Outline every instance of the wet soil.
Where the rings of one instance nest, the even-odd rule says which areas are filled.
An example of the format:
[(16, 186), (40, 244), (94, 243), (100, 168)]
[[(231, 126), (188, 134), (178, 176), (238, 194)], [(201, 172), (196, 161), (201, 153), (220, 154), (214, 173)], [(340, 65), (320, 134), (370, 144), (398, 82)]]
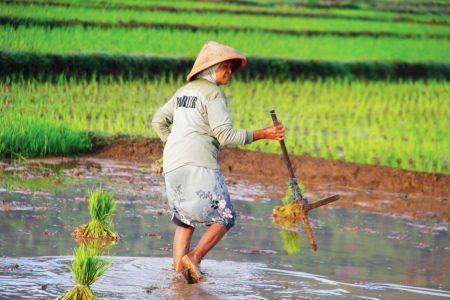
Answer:
[[(318, 198), (326, 197), (338, 192), (343, 196), (335, 205), (343, 207), (396, 214), (407, 215), (416, 218), (436, 217), (450, 221), (450, 175), (422, 172), (416, 172), (374, 165), (360, 164), (290, 155), (296, 177), (305, 184), (307, 192)], [(254, 152), (234, 147), (222, 147), (219, 154), (218, 161), (221, 169), (225, 176), (235, 178), (228, 180), (227, 185), (237, 184), (241, 178), (253, 182), (263, 183), (262, 190), (267, 192), (271, 198), (279, 198), (285, 196), (279, 191), (285, 191), (289, 176), (283, 157), (279, 155), (259, 152)], [(164, 145), (158, 139), (142, 138), (127, 138), (116, 136), (97, 144), (87, 157), (118, 160), (142, 164), (151, 164), (162, 157)], [(341, 191), (350, 189), (352, 191), (343, 195)], [(383, 196), (383, 192), (390, 193), (389, 197)], [(273, 190), (272, 186), (279, 187)]]

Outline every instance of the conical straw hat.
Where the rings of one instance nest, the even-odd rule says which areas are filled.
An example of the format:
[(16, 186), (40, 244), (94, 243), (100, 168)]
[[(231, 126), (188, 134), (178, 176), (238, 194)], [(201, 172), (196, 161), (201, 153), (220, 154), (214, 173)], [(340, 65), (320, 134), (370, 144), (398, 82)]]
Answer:
[(193, 67), (190, 73), (187, 77), (187, 81), (191, 81), (192, 77), (204, 70), (218, 63), (228, 60), (236, 60), (240, 62), (232, 65), (232, 74), (235, 73), (241, 69), (246, 65), (246, 59), (241, 53), (236, 50), (232, 48), (213, 41), (208, 40), (203, 47), (198, 55)]

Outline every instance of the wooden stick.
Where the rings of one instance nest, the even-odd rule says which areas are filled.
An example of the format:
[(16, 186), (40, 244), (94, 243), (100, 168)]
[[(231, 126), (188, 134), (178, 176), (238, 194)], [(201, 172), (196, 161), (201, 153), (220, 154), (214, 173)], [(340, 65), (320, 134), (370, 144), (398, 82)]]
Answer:
[[(282, 147), (283, 155), (285, 160), (290, 174), (291, 180), (295, 184), (297, 189), (298, 189), (298, 193), (296, 193), (296, 198), (299, 197), (301, 198), (296, 200), (300, 211), (300, 214), (304, 222), (304, 227), (306, 230), (310, 243), (310, 244), (314, 251), (317, 251), (317, 245), (309, 221), (307, 214), (303, 208), (303, 205), (299, 204), (299, 200), (304, 204), (306, 204), (298, 186), (295, 182), (297, 182), (287, 150), (284, 141), (280, 141), (281, 149)], [(275, 110), (270, 111), (274, 125), (278, 125), (281, 124), (277, 119), (276, 115)]]

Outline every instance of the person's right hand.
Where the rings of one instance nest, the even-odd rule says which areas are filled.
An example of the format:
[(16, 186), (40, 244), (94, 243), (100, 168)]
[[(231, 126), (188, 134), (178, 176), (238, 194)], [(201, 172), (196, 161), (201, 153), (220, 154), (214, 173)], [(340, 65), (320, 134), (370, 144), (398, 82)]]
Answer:
[(284, 127), (281, 123), (280, 125), (275, 125), (268, 127), (264, 129), (266, 132), (266, 139), (271, 139), (280, 141), (284, 140)]
[(253, 131), (253, 141), (259, 140), (262, 139), (269, 139), (281, 141), (284, 140), (284, 127), (281, 123), (280, 125), (275, 125), (259, 130)]

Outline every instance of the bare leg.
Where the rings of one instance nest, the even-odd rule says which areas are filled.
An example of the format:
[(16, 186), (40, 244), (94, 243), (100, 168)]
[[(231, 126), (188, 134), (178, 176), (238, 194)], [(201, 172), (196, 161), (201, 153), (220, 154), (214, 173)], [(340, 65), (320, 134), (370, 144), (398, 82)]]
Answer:
[(182, 271), (184, 266), (181, 261), (182, 257), (189, 253), (191, 238), (195, 229), (195, 227), (186, 228), (178, 226), (175, 233), (174, 237), (173, 246), (173, 253), (174, 269), (177, 271)]
[(196, 248), (190, 253), (186, 255), (182, 258), (182, 262), (185, 267), (189, 270), (191, 276), (194, 280), (194, 282), (197, 282), (203, 277), (198, 266), (204, 257), (222, 238), (226, 234), (227, 230), (226, 228), (219, 224), (212, 224), (209, 228), (204, 234), (200, 240)]

